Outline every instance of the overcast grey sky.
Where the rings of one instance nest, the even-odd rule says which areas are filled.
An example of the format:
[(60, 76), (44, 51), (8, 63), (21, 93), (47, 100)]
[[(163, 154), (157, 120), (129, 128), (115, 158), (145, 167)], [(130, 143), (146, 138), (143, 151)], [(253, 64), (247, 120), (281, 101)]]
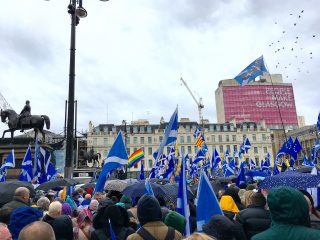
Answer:
[[(319, 110), (320, 16), (320, 2), (316, 0), (220, 0), (112, 0), (105, 2), (94, 0), (83, 0), (83, 4), (88, 12), (87, 18), (81, 19), (77, 29), (75, 98), (78, 102), (78, 131), (85, 131), (90, 120), (96, 125), (104, 123), (121, 124), (122, 120), (148, 119), (152, 123), (158, 123), (162, 115), (167, 122), (176, 106), (179, 105), (179, 117), (188, 117), (192, 120), (198, 120), (197, 106), (179, 79), (183, 77), (197, 98), (202, 96), (205, 107), (202, 114), (212, 122), (216, 122), (216, 115), (214, 93), (220, 80), (234, 77), (251, 62), (263, 54), (270, 72), (283, 74), (284, 82), (293, 82), (297, 111), (298, 115), (305, 116), (307, 125), (315, 123)], [(17, 112), (21, 111), (27, 98), (31, 101), (32, 114), (47, 114), (51, 119), (51, 130), (58, 133), (63, 131), (64, 121), (64, 104), (68, 97), (70, 33), (70, 18), (67, 12), (68, 1), (58, 0), (11, 0), (4, 1), (0, 10), (0, 73), (1, 85), (0, 92)], [(1, 123), (0, 130), (6, 129), (5, 125)]]

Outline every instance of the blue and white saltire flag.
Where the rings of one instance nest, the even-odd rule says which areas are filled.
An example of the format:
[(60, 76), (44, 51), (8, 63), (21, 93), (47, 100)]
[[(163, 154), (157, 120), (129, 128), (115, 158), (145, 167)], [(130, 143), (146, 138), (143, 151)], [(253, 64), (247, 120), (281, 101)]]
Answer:
[(276, 175), (280, 173), (279, 169), (276, 163), (274, 165), (273, 171), (273, 175)]
[(297, 160), (298, 154), (302, 149), (302, 147), (299, 142), (298, 138), (296, 138), (290, 150), (290, 154), (291, 156), (294, 160), (295, 161)]
[(104, 190), (104, 186), (107, 179), (112, 170), (126, 166), (128, 162), (128, 157), (125, 145), (123, 136), (122, 131), (119, 131), (119, 132), (112, 146), (103, 166), (101, 171), (95, 188), (94, 193), (99, 192), (103, 192)]
[(224, 176), (227, 177), (228, 177), (235, 174), (235, 162), (234, 158), (230, 160), (229, 164), (228, 164), (224, 173)]
[(263, 75), (264, 72), (268, 73), (268, 72), (265, 66), (264, 61), (263, 54), (262, 56), (258, 58), (249, 65), (237, 75), (234, 79), (242, 86), (246, 85), (257, 77)]
[(270, 166), (271, 166), (271, 156), (269, 152), (267, 152), (266, 159), (267, 165)]
[(205, 153), (200, 149), (199, 149), (196, 155), (194, 161), (193, 159), (193, 163), (197, 163), (205, 159)]
[[(45, 182), (48, 181), (48, 167), (50, 163), (51, 157), (51, 153), (45, 149), (41, 147), (39, 148), (39, 152), (37, 155), (37, 163), (35, 177), (38, 183), (40, 184)], [(49, 179), (51, 179), (50, 176)], [(50, 171), (52, 170), (51, 168)]]
[(190, 175), (192, 178), (196, 176), (197, 176), (197, 172), (198, 168), (197, 167), (197, 163), (196, 165), (193, 161), (190, 166)]
[(236, 185), (239, 187), (241, 183), (245, 183), (246, 181), (245, 175), (245, 171), (244, 166), (245, 166), (245, 162), (241, 163), (240, 167), (240, 171), (237, 177), (236, 181)]
[[(177, 137), (178, 125), (178, 106), (175, 111), (171, 117), (169, 123), (166, 128), (165, 130), (163, 139), (157, 151), (156, 150), (157, 156), (156, 154), (155, 163), (156, 165), (158, 161), (163, 152), (164, 146), (168, 145), (176, 141)], [(149, 177), (150, 179), (150, 176)]]
[[(314, 206), (319, 206), (320, 204), (320, 187), (315, 187), (317, 188), (308, 188), (307, 190), (311, 195), (313, 199), (314, 203)], [(312, 175), (319, 175), (318, 171), (316, 167), (313, 167), (312, 171), (311, 172)]]
[(193, 134), (194, 138), (196, 139), (199, 135), (201, 132), (201, 130), (197, 127), (194, 133)]
[(27, 150), (21, 165), (22, 172), (19, 177), (19, 179), (20, 181), (31, 182), (32, 178), (33, 180), (33, 176), (32, 159), (31, 147), (30, 144)]
[(111, 235), (111, 240), (117, 240), (116, 236), (112, 227), (112, 225), (110, 219), (108, 219), (109, 227), (110, 237)]
[(248, 138), (245, 138), (243, 145), (244, 148), (246, 153), (248, 153), (248, 151), (251, 147), (251, 144)]
[(267, 173), (269, 175), (271, 175), (271, 173), (269, 169), (270, 165), (270, 164), (268, 160), (264, 160), (266, 161), (262, 161), (261, 171)]
[(240, 145), (238, 156), (240, 160), (241, 159), (242, 159), (243, 156), (246, 151), (246, 150), (243, 144)]
[(47, 181), (48, 181), (52, 180), (56, 178), (57, 172), (54, 166), (51, 162), (49, 162), (47, 170)]
[(201, 148), (205, 155), (208, 151), (208, 147), (206, 143), (204, 142), (205, 143), (201, 146), (203, 147)]
[(317, 164), (318, 154), (318, 150), (317, 152), (315, 146), (313, 146), (311, 150), (311, 156), (312, 162), (315, 166)]
[(197, 191), (196, 217), (197, 225), (197, 231), (201, 232), (203, 224), (204, 224), (208, 223), (213, 215), (224, 215), (217, 198), (215, 193), (209, 180), (207, 176), (204, 172), (201, 172), (200, 179)]
[(8, 155), (5, 161), (2, 165), (0, 169), (0, 182), (4, 182), (6, 181), (6, 177), (8, 169), (9, 168), (13, 168), (15, 167), (15, 163), (14, 150), (12, 149), (8, 154)]
[(168, 162), (167, 168), (166, 169), (163, 175), (163, 178), (170, 178), (174, 170), (175, 164), (174, 162), (175, 152), (174, 146), (172, 146), (168, 155), (166, 159)]
[(318, 138), (317, 137), (315, 144), (315, 146), (314, 147), (316, 152), (318, 152), (320, 149), (320, 142)]
[(252, 170), (256, 169), (256, 163), (252, 160), (254, 159), (250, 158), (249, 163), (249, 169)]
[(147, 195), (155, 196), (154, 195), (154, 194), (151, 184), (149, 180), (149, 179), (148, 177), (145, 181), (145, 189), (144, 193)]
[(306, 155), (302, 154), (302, 166), (309, 166), (313, 167), (314, 165), (307, 157)]
[(221, 169), (222, 169), (222, 173), (224, 174), (227, 168), (228, 164), (227, 160), (225, 159), (224, 159), (221, 164), (222, 164)]
[(229, 148), (227, 148), (224, 155), (224, 159), (227, 159), (230, 155)]
[(221, 162), (221, 159), (219, 153), (218, 153), (216, 148), (215, 148), (213, 153), (212, 156), (211, 162), (212, 164), (211, 170), (213, 170), (218, 167), (220, 162)]
[(320, 113), (319, 111), (317, 123), (318, 132), (320, 132)]
[(176, 212), (177, 212), (184, 216), (186, 220), (185, 232), (184, 236), (189, 236), (191, 232), (190, 229), (190, 219), (189, 221), (190, 216), (190, 212), (187, 195), (187, 181), (185, 172), (186, 158), (187, 157), (182, 156), (181, 166), (179, 182), (178, 190), (177, 203)]
[(141, 163), (141, 166), (139, 178), (140, 180), (144, 180), (145, 176), (144, 178), (144, 165), (145, 164)]

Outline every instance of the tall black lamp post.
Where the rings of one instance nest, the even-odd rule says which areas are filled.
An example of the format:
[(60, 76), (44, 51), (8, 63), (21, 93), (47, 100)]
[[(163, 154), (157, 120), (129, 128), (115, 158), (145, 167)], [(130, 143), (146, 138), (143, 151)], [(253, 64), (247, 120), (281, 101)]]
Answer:
[[(74, 120), (75, 116), (74, 112), (75, 90), (75, 57), (76, 35), (76, 27), (79, 23), (80, 18), (83, 18), (87, 16), (87, 12), (82, 6), (82, 0), (70, 0), (70, 4), (68, 6), (68, 12), (71, 17), (71, 31), (70, 54), (69, 77), (69, 82), (67, 114), (66, 140), (66, 150), (65, 169), (64, 174), (65, 178), (71, 178), (73, 170), (74, 146), (74, 139), (75, 135), (74, 130), (75, 121)], [(103, 1), (109, 1), (107, 0), (100, 0)]]

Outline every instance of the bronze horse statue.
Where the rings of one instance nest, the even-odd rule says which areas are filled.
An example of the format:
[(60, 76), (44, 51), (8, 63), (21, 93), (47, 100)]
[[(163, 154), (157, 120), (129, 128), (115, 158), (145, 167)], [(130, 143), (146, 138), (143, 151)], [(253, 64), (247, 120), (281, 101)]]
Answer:
[(84, 160), (85, 161), (81, 164), (84, 165), (88, 166), (88, 163), (92, 163), (92, 167), (98, 167), (99, 165), (99, 158), (101, 158), (101, 154), (99, 153), (94, 153), (94, 151), (93, 149), (89, 149), (91, 150), (87, 152), (83, 150), (80, 151), (80, 156), (82, 156)]
[(31, 115), (24, 118), (22, 118), (19, 122), (19, 116), (14, 110), (10, 109), (2, 110), (1, 108), (1, 121), (5, 123), (8, 117), (8, 125), (9, 129), (3, 131), (2, 140), (4, 137), (6, 132), (11, 132), (11, 142), (13, 142), (14, 131), (19, 130), (26, 130), (31, 129), (33, 128), (35, 132), (35, 139), (37, 138), (38, 132), (39, 131), (42, 133), (43, 141), (45, 140), (45, 133), (43, 132), (44, 124), (46, 124), (46, 128), (49, 129), (50, 127), (50, 120), (48, 116), (44, 115), (38, 116), (40, 115)]

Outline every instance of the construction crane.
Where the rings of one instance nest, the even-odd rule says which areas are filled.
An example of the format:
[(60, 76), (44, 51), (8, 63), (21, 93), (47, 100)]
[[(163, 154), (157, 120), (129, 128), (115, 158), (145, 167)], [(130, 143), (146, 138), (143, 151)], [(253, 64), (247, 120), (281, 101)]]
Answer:
[(202, 102), (202, 98), (200, 97), (198, 102), (197, 100), (191, 91), (187, 84), (183, 79), (181, 76), (181, 81), (187, 89), (190, 94), (195, 102), (196, 102), (198, 108), (199, 118), (199, 124), (203, 124), (203, 119), (202, 110), (204, 107), (203, 103)]
[(12, 108), (8, 102), (6, 100), (2, 94), (0, 92), (0, 108), (3, 110), (8, 109), (12, 109)]

